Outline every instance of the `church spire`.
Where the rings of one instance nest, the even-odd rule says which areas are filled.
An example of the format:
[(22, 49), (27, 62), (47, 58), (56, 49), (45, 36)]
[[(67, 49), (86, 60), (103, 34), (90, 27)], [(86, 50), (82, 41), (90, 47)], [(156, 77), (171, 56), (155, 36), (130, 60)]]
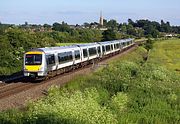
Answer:
[(103, 25), (103, 21), (102, 10), (100, 13), (100, 18), (99, 23), (102, 27)]

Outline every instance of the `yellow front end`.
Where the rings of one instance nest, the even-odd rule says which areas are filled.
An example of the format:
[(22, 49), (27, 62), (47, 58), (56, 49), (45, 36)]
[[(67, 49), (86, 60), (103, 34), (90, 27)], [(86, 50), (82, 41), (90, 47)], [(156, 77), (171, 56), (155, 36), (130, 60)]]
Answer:
[[(25, 61), (24, 68), (24, 75), (27, 76), (32, 76), (30, 75), (39, 76), (43, 76), (42, 67), (42, 58), (43, 52), (37, 51), (29, 51), (31, 52), (27, 52), (25, 55), (25, 59), (24, 63)], [(40, 56), (38, 59), (35, 57)]]
[(25, 70), (29, 72), (36, 72), (40, 70), (41, 66), (42, 65), (25, 65)]

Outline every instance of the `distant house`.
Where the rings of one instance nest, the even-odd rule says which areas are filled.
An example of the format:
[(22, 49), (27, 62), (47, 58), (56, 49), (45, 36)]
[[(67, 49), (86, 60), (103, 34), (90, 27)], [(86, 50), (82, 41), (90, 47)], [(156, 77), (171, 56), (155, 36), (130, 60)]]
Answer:
[(102, 28), (98, 28), (100, 29), (98, 30), (105, 31), (108, 29), (103, 27)]
[(171, 38), (172, 37), (177, 37), (179, 35), (175, 34), (171, 33), (173, 34), (166, 34), (163, 36)]
[(165, 37), (173, 37), (173, 34), (165, 34)]

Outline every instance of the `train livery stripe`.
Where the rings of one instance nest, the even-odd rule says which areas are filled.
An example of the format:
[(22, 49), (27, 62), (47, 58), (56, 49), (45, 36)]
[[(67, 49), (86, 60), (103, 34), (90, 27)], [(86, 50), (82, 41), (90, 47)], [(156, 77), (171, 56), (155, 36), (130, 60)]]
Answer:
[(43, 54), (43, 52), (37, 51), (31, 51), (29, 52), (25, 53), (27, 54)]
[(25, 68), (26, 71), (30, 71), (35, 72), (39, 71), (39, 70), (41, 66), (42, 65), (26, 65)]

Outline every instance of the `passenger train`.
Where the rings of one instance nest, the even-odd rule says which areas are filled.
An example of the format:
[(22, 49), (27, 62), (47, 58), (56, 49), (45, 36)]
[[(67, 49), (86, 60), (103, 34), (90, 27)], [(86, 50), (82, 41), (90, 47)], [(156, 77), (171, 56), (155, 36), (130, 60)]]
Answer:
[(33, 49), (29, 51), (24, 54), (24, 76), (26, 77), (41, 78), (45, 78), (51, 76), (57, 75), (68, 71), (77, 68), (81, 67), (98, 60), (109, 57), (122, 51), (133, 45), (134, 45), (134, 39), (125, 39), (121, 40), (110, 41), (91, 43), (83, 44), (79, 44), (68, 46), (53, 47), (37, 48)]

